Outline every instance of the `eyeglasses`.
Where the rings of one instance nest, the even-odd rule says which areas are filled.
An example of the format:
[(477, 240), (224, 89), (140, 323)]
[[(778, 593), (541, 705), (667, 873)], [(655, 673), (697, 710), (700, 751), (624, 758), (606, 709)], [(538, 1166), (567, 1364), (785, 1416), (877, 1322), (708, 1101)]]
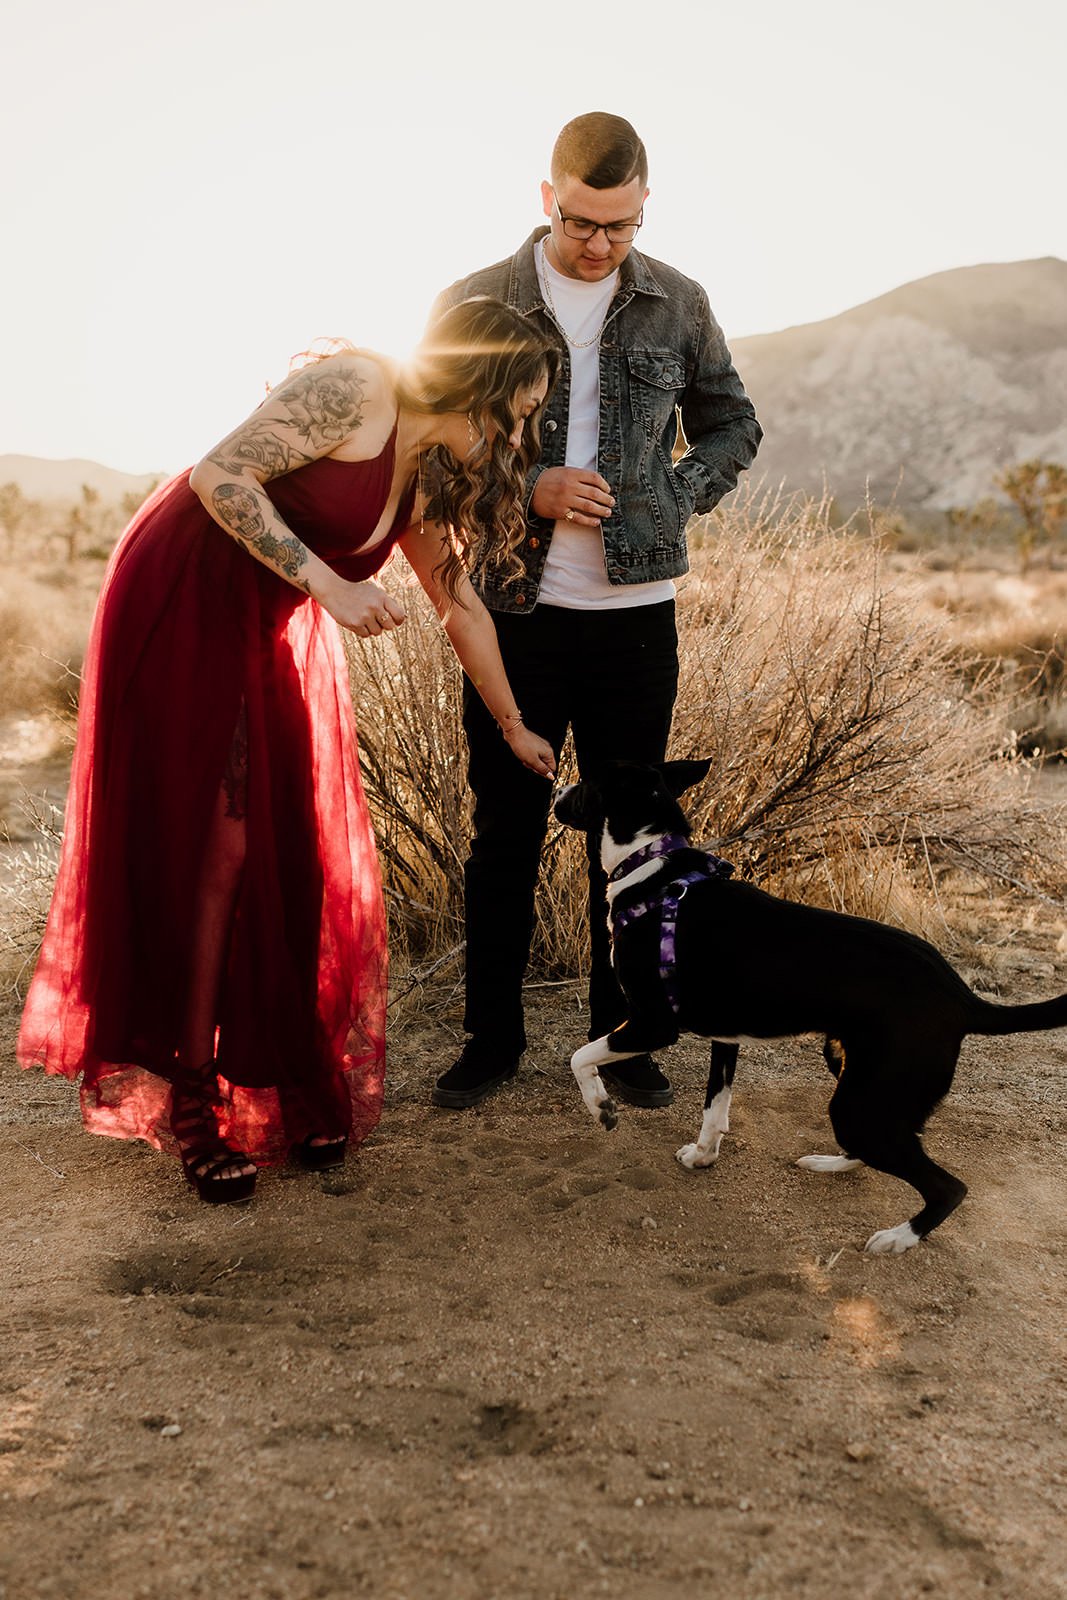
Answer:
[(597, 224), (591, 220), (569, 216), (563, 213), (554, 194), (554, 207), (563, 227), (564, 234), (573, 240), (590, 241), (598, 232), (603, 231), (609, 243), (628, 243), (632, 242), (643, 223), (643, 206), (636, 221), (616, 221), (605, 224)]

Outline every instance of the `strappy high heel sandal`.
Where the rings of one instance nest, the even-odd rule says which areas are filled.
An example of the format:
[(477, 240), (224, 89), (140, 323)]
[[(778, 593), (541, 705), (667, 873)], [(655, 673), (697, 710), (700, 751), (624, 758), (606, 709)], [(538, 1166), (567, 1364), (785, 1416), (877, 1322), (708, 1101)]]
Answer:
[(216, 1116), (218, 1082), (213, 1061), (208, 1061), (194, 1074), (186, 1074), (174, 1085), (171, 1116), (171, 1130), (178, 1144), (183, 1171), (187, 1181), (195, 1188), (201, 1201), (212, 1204), (245, 1202), (252, 1197), (258, 1174), (231, 1170), (250, 1164), (250, 1158), (242, 1152), (230, 1149), (218, 1136)]
[(342, 1166), (346, 1158), (348, 1141), (346, 1135), (317, 1144), (311, 1142), (317, 1135), (311, 1135), (292, 1146), (291, 1157), (306, 1170), (318, 1172), (331, 1170)]

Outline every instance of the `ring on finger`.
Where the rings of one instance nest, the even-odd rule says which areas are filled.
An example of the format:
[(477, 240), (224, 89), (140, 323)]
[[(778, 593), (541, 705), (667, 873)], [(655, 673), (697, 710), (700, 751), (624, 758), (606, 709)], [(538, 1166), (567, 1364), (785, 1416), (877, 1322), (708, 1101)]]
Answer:
[(573, 521), (575, 517), (575, 512), (572, 507), (565, 512), (565, 519), (569, 521)]

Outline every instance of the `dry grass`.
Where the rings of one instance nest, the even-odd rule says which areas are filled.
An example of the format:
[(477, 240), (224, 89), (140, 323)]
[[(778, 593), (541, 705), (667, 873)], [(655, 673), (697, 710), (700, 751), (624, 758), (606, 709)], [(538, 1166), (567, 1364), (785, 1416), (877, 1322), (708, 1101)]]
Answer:
[(5, 713), (70, 712), (76, 704), (81, 667), (92, 611), (103, 568), (95, 563), (74, 569), (47, 567), (7, 573), (0, 605), (0, 705)]
[(62, 816), (55, 808), (27, 800), (25, 809), (32, 828), (31, 836), (6, 845), (2, 885), (5, 915), (0, 920), (0, 983), (20, 993), (44, 932), (62, 837)]
[(27, 978), (33, 966), (43, 933), (58, 856), (61, 818), (48, 802), (34, 797), (32, 790), (45, 767), (57, 769), (53, 792), (59, 789), (74, 724), (84, 651), (103, 566), (98, 562), (80, 562), (69, 567), (30, 559), (17, 570), (6, 573), (0, 605), (0, 1040), (6, 1048), (12, 1042)]
[(947, 632), (965, 660), (996, 660), (1003, 668), (1005, 693), (1010, 697), (1009, 719), (1020, 748), (1055, 758), (1067, 755), (1067, 592), (1067, 571), (1032, 571), (1025, 576), (988, 566), (978, 570), (963, 568), (939, 575), (924, 588), (925, 603), (940, 611)]
[(59, 854), (62, 818), (53, 808), (26, 800), (27, 837), (13, 843), (0, 832), (0, 1048), (6, 1056), (12, 1054), (24, 995), (44, 931)]

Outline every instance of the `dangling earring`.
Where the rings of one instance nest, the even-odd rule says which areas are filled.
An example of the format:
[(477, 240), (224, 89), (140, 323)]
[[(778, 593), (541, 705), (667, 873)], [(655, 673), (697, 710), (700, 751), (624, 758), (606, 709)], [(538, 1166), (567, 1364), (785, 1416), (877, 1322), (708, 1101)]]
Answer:
[(478, 434), (473, 420), (470, 413), (467, 413), (467, 420), (469, 442), (472, 446), (477, 442)]

